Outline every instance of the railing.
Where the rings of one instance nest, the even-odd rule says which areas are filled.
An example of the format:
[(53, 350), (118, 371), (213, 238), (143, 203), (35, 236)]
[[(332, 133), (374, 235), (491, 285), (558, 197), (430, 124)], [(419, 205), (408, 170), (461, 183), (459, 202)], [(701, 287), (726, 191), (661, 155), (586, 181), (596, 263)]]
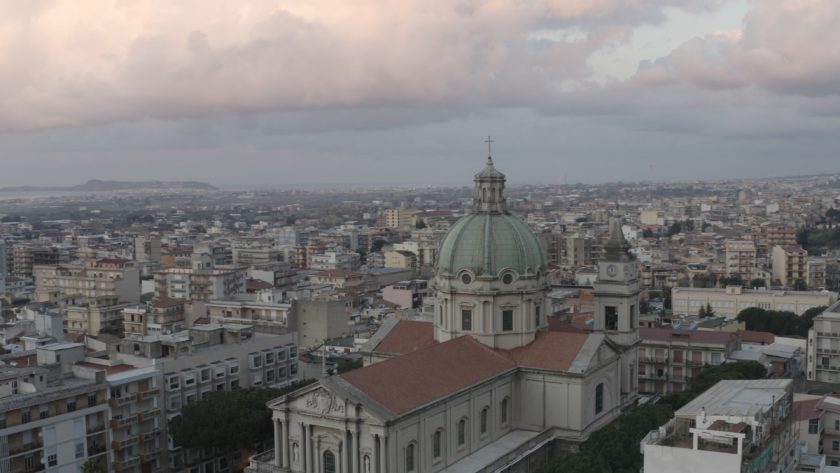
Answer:
[(139, 455), (134, 457), (130, 458), (123, 461), (116, 461), (112, 464), (115, 471), (119, 471), (126, 470), (135, 466), (139, 464), (140, 460)]
[(138, 415), (134, 415), (119, 419), (110, 419), (110, 426), (112, 429), (116, 429), (124, 427), (130, 424), (136, 423), (138, 419)]
[(146, 443), (153, 442), (155, 438), (157, 438), (160, 432), (159, 428), (154, 430), (141, 434), (140, 439), (141, 443)]
[(249, 463), (249, 467), (246, 468), (246, 473), (284, 473), (288, 470), (279, 466), (274, 465), (274, 449), (257, 454), (250, 458)]
[(112, 449), (117, 450), (121, 450), (131, 445), (138, 443), (138, 436), (132, 436), (121, 440), (116, 440), (112, 441)]
[(23, 444), (13, 448), (9, 447), (9, 454), (14, 455), (25, 452), (37, 449), (41, 449), (44, 445), (40, 443), (29, 443), (27, 444)]
[(147, 410), (138, 414), (138, 422), (141, 423), (151, 420), (160, 415), (160, 408), (153, 408), (148, 410)]
[(158, 390), (147, 390), (149, 391), (138, 392), (136, 395), (136, 400), (139, 401), (144, 401), (150, 399), (154, 397), (158, 394)]
[(135, 400), (134, 396), (124, 396), (126, 397), (114, 398), (109, 399), (108, 403), (111, 408), (117, 408), (125, 405)]
[(704, 364), (705, 363), (701, 360), (686, 360), (686, 364), (690, 366), (703, 366)]
[(644, 363), (661, 364), (667, 364), (669, 360), (668, 357), (643, 357), (645, 358), (640, 358)]

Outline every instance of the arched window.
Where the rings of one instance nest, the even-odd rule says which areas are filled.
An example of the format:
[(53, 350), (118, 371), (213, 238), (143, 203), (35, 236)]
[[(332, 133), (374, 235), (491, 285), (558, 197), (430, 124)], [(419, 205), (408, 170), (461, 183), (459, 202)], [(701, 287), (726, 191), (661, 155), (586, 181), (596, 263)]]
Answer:
[(458, 421), (457, 434), (457, 440), (458, 446), (464, 446), (466, 439), (466, 419), (462, 419)]
[(335, 456), (331, 451), (328, 450), (323, 453), (323, 473), (336, 473), (336, 469)]
[(437, 430), (433, 435), (433, 458), (436, 459), (440, 458), (442, 453), (442, 430)]
[(504, 398), (501, 403), (500, 410), (500, 423), (503, 425), (507, 424), (508, 420), (509, 398)]
[(488, 416), (489, 408), (486, 407), (481, 410), (480, 415), (480, 432), (482, 435), (487, 433), (488, 427)]
[(405, 460), (406, 472), (411, 472), (415, 470), (415, 443), (411, 443), (406, 447)]
[(602, 413), (604, 406), (604, 387), (603, 382), (597, 385), (595, 392), (595, 410), (596, 414)]

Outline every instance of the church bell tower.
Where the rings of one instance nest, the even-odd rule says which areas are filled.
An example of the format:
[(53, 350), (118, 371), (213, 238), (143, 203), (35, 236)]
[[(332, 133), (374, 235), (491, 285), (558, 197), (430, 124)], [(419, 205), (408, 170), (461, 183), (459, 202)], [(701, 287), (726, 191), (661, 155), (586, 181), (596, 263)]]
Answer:
[(621, 353), (621, 382), (622, 406), (632, 404), (638, 396), (638, 348), (640, 344), (639, 329), (639, 297), (640, 291), (635, 258), (628, 252), (629, 246), (623, 236), (620, 220), (614, 218), (610, 223), (608, 242), (605, 245), (605, 255), (598, 264), (598, 276), (594, 286), (594, 330), (605, 334), (617, 347)]

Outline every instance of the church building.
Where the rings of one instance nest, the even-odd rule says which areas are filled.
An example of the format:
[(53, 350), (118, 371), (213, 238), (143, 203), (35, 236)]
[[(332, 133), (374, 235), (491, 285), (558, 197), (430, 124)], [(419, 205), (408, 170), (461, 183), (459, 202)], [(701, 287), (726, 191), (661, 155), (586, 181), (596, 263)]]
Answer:
[(273, 412), (275, 449), (254, 457), (249, 472), (338, 473), (460, 473), (503, 470), (559, 442), (571, 444), (583, 441), (594, 431), (606, 425), (637, 400), (639, 285), (635, 267), (617, 221), (613, 221), (595, 286), (594, 326), (586, 331), (551, 319), (545, 256), (531, 228), (506, 210), (505, 177), (488, 158), (485, 168), (475, 176), (474, 210), (453, 225), (440, 245), (434, 276), (435, 312), (432, 322), (402, 320), (386, 323), (370, 342), (365, 367), (329, 377), (268, 403)]

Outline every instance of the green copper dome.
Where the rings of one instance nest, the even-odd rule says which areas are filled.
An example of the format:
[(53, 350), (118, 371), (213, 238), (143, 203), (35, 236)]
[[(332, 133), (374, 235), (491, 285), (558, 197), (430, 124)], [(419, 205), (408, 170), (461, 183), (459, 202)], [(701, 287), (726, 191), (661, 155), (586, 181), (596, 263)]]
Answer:
[(505, 175), (495, 169), (492, 158), (488, 157), (485, 168), (475, 175), (475, 207), (472, 213), (462, 218), (451, 227), (441, 244), (437, 262), (437, 274), (442, 275), (448, 274), (453, 276), (462, 270), (469, 270), (476, 276), (498, 276), (502, 270), (512, 270), (522, 275), (535, 273), (545, 265), (545, 258), (540, 244), (533, 232), (524, 222), (508, 214), (504, 195)]

